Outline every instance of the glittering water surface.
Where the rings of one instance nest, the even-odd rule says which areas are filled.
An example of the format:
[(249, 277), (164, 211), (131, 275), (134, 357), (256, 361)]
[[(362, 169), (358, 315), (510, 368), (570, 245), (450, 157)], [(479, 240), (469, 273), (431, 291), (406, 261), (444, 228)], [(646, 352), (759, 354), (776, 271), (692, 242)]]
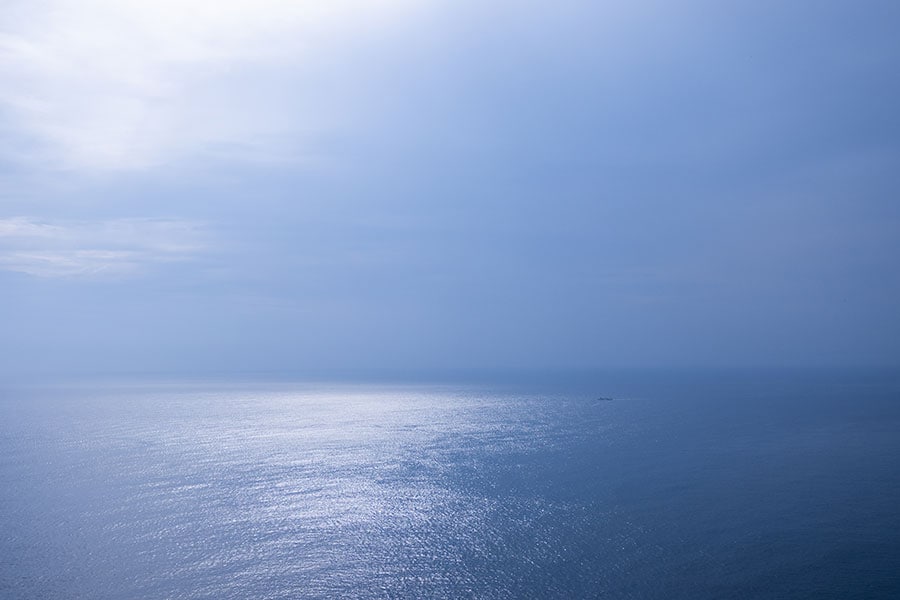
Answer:
[(0, 393), (0, 598), (813, 598), (900, 598), (900, 384), (895, 374), (795, 374), (596, 377), (506, 386), (427, 386), (254, 384), (19, 386)]

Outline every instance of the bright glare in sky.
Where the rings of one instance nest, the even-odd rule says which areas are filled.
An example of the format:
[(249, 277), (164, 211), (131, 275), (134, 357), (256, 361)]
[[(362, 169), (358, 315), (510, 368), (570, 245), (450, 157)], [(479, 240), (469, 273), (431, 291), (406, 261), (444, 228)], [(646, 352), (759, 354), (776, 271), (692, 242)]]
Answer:
[(0, 11), (5, 25), (0, 28), (0, 70), (9, 83), (0, 90), (0, 100), (11, 107), (24, 132), (39, 142), (24, 158), (40, 157), (62, 167), (93, 170), (140, 169), (169, 161), (172, 155), (188, 155), (208, 147), (233, 144), (251, 146), (254, 136), (278, 135), (290, 127), (316, 127), (316, 118), (285, 114), (282, 120), (259, 114), (267, 109), (240, 96), (247, 90), (233, 81), (250, 71), (279, 71), (288, 81), (296, 72), (312, 68), (356, 39), (404, 21), (424, 4), (403, 0), (333, 0), (329, 2), (285, 0), (50, 0), (13, 4)]

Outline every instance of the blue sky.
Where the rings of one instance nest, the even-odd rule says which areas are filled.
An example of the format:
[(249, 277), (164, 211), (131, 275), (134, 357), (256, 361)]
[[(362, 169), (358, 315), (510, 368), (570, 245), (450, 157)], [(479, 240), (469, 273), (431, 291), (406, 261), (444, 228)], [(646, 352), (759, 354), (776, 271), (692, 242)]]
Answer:
[(492, 2), (401, 0), (312, 2), (279, 0), (11, 0), (0, 7), (0, 372), (4, 373), (297, 371), (333, 368), (381, 368), (744, 365), (897, 365), (900, 361), (900, 36), (900, 6), (893, 2)]

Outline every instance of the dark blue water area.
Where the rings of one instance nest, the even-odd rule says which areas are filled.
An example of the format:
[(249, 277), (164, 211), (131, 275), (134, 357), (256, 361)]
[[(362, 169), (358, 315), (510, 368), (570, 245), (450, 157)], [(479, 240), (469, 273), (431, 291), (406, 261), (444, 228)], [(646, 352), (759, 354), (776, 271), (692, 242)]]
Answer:
[(900, 372), (885, 370), (633, 371), (474, 373), (396, 381), (321, 383), (239, 381), (62, 383), (0, 387), (0, 598), (900, 598)]

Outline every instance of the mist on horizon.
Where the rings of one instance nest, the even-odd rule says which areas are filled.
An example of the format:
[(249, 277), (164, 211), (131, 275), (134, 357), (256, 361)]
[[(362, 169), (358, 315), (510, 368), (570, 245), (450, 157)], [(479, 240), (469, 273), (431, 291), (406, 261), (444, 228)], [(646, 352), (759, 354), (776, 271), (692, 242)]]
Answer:
[(626, 6), (573, 0), (555, 4), (344, 0), (328, 4), (280, 1), (178, 2), (44, 0), (6, 2), (0, 14), (0, 374), (307, 372), (346, 370), (535, 369), (641, 366), (900, 366), (900, 78), (900, 5), (887, 1), (770, 3), (644, 2)]

